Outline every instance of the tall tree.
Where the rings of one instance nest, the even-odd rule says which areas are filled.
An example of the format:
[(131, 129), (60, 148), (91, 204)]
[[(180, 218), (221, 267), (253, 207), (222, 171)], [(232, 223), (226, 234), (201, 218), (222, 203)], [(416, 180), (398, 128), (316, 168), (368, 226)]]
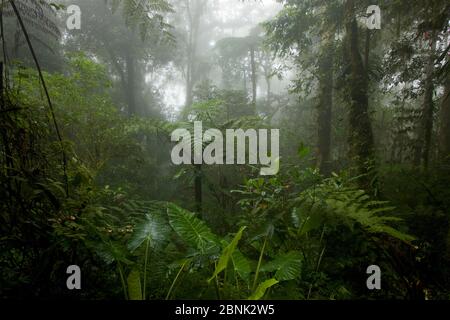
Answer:
[(186, 81), (186, 94), (185, 107), (191, 107), (193, 100), (193, 91), (198, 79), (198, 69), (197, 71), (198, 63), (198, 49), (199, 35), (202, 19), (201, 19), (205, 12), (207, 4), (207, 0), (185, 0), (187, 19), (188, 24), (186, 52), (187, 54), (185, 77)]
[[(330, 171), (331, 154), (333, 94), (334, 90), (335, 48), (340, 42), (335, 40), (339, 27), (339, 14), (342, 10), (341, 5), (335, 1), (327, 1), (319, 0), (307, 2), (295, 0), (289, 0), (285, 2), (285, 7), (275, 20), (265, 24), (268, 34), (268, 42), (271, 48), (282, 57), (292, 57), (297, 67), (300, 78), (295, 81), (295, 91), (304, 96), (311, 95), (311, 85), (305, 87), (305, 83), (311, 83), (317, 86), (319, 92), (313, 93), (317, 98), (317, 116), (316, 120), (317, 142), (316, 163), (318, 168), (325, 174)], [(312, 78), (304, 78), (306, 74), (313, 74)], [(320, 16), (315, 14), (320, 11)]]
[[(394, 30), (391, 34), (389, 48), (389, 66), (385, 72), (388, 83), (395, 79), (399, 79), (404, 87), (403, 93), (403, 101), (413, 105), (417, 105), (414, 116), (410, 121), (414, 127), (414, 135), (417, 137), (414, 142), (413, 163), (417, 166), (423, 165), (426, 169), (437, 151), (433, 142), (433, 137), (437, 131), (436, 117), (437, 111), (435, 99), (441, 84), (438, 75), (442, 73), (442, 65), (448, 50), (444, 44), (447, 40), (448, 23), (450, 16), (450, 6), (446, 0), (430, 0), (425, 4), (419, 0), (408, 1), (404, 0), (398, 0), (393, 2), (387, 1), (384, 4), (385, 19), (387, 27)], [(441, 134), (443, 124), (441, 120)]]
[(317, 160), (317, 165), (322, 173), (328, 174), (330, 170), (332, 122), (333, 96), (334, 72), (333, 73), (334, 63), (334, 33), (328, 33), (323, 34), (321, 53), (319, 64), (319, 82), (320, 90), (319, 94), (318, 115), (317, 125), (318, 133)]
[[(145, 99), (146, 92), (151, 94), (151, 84), (146, 83), (146, 75), (155, 71), (171, 59), (171, 48), (173, 40), (169, 32), (172, 28), (164, 22), (161, 14), (171, 12), (171, 7), (163, 0), (158, 0), (153, 7), (147, 7), (150, 3), (143, 1), (136, 2), (129, 0), (114, 2), (96, 2), (84, 0), (75, 0), (84, 13), (83, 17), (84, 25), (83, 32), (75, 32), (67, 34), (67, 41), (66, 48), (74, 50), (86, 50), (109, 65), (110, 71), (118, 81), (121, 90), (118, 95), (119, 100), (123, 101), (125, 111), (129, 115), (157, 115), (159, 111)], [(149, 15), (143, 15), (138, 13), (143, 7)]]
[(429, 43), (429, 52), (425, 68), (424, 91), (422, 114), (421, 129), (420, 133), (422, 144), (420, 148), (422, 152), (421, 157), (422, 163), (426, 169), (429, 164), (430, 153), (431, 149), (432, 137), (434, 122), (434, 116), (435, 108), (434, 101), (435, 83), (434, 85), (435, 77), (435, 72), (436, 48), (437, 34), (436, 30), (431, 30), (431, 37)]
[(363, 186), (368, 187), (371, 179), (368, 175), (374, 160), (374, 140), (371, 121), (369, 113), (368, 80), (368, 72), (367, 68), (364, 64), (360, 49), (360, 31), (358, 26), (356, 9), (354, 0), (347, 0), (345, 4), (345, 26), (346, 34), (345, 53), (347, 60), (349, 76), (346, 84), (349, 96), (349, 119), (350, 129), (349, 138), (350, 154), (356, 165), (359, 174), (365, 177), (361, 181)]

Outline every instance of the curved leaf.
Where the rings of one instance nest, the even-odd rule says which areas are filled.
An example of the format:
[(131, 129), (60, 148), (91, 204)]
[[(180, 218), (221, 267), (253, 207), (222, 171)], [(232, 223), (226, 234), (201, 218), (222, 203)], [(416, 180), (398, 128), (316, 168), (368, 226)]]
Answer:
[(213, 279), (221, 272), (227, 268), (228, 264), (229, 261), (236, 248), (238, 243), (242, 236), (243, 232), (247, 227), (246, 228), (245, 226), (240, 229), (233, 239), (231, 243), (225, 247), (219, 259), (219, 261), (212, 276), (208, 281), (209, 282)]
[(234, 270), (244, 281), (248, 282), (251, 271), (251, 267), (250, 262), (239, 250), (240, 249), (236, 249), (233, 253), (231, 257), (232, 262), (233, 264)]
[(274, 278), (267, 280), (259, 285), (255, 291), (248, 299), (249, 300), (260, 300), (265, 294), (267, 290), (268, 289), (278, 283), (280, 282)]

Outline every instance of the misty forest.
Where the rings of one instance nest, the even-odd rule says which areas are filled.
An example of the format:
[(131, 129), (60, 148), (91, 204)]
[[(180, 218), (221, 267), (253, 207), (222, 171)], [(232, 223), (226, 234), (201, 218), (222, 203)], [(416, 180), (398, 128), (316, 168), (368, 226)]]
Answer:
[[(443, 0), (35, 0), (2, 0), (0, 10), (0, 167), (0, 299), (159, 300), (383, 300), (387, 299), (450, 300), (450, 2)], [(279, 130), (279, 141), (268, 139), (266, 152), (279, 170), (275, 175), (261, 174), (264, 164), (251, 162), (250, 134), (244, 137), (244, 161), (231, 163), (173, 162), (173, 152), (180, 140), (173, 140), (173, 131), (192, 133), (192, 149), (184, 148), (184, 157), (194, 159), (194, 147), (209, 148), (207, 139), (197, 141), (194, 131), (199, 122), (203, 129), (224, 135), (224, 143), (239, 147), (238, 139), (225, 142), (227, 129), (260, 132)], [(381, 285), (369, 281), (371, 267), (381, 272)], [(82, 283), (72, 282), (70, 269), (80, 273)]]

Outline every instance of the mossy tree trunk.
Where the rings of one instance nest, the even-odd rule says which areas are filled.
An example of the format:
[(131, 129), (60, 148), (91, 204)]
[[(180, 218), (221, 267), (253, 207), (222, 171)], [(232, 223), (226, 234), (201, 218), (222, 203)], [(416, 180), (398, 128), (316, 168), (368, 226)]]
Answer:
[(349, 120), (350, 131), (349, 134), (349, 143), (351, 160), (355, 163), (357, 174), (361, 176), (360, 181), (361, 187), (368, 189), (373, 178), (374, 146), (374, 140), (371, 120), (369, 113), (368, 84), (368, 72), (367, 68), (364, 64), (360, 49), (360, 33), (357, 22), (354, 0), (347, 0), (345, 9), (347, 21), (346, 24), (346, 54), (348, 61), (349, 73), (347, 83), (347, 87), (350, 101)]

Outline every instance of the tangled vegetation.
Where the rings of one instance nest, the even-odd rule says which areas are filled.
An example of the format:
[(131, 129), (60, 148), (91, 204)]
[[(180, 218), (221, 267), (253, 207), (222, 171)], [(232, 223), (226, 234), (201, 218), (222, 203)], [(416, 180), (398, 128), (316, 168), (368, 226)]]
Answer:
[[(15, 15), (5, 15), (9, 1), (2, 1), (2, 37), (0, 133), (0, 298), (41, 298), (158, 300), (181, 299), (340, 299), (450, 299), (450, 128), (448, 42), (449, 5), (447, 1), (379, 1), (386, 19), (382, 30), (368, 30), (356, 20), (367, 9), (366, 1), (280, 0), (279, 12), (243, 37), (228, 37), (212, 27), (220, 25), (205, 0), (111, 1), (76, 1), (83, 11), (83, 30), (63, 34), (56, 42), (52, 37), (33, 30), (27, 43), (22, 29)], [(257, 129), (280, 128), (281, 169), (277, 176), (260, 176), (258, 165), (174, 165), (171, 161), (171, 132), (179, 127), (192, 131), (194, 121), (202, 121), (204, 129)], [(186, 92), (186, 101), (176, 113), (169, 108), (161, 83), (174, 77)], [(78, 265), (82, 271), (82, 291), (66, 289), (67, 266)], [(368, 290), (366, 269), (373, 264), (382, 269), (382, 290)], [(67, 3), (53, 3), (59, 19)], [(240, 4), (247, 10), (260, 6), (257, 1)], [(36, 51), (38, 69), (29, 49)]]

